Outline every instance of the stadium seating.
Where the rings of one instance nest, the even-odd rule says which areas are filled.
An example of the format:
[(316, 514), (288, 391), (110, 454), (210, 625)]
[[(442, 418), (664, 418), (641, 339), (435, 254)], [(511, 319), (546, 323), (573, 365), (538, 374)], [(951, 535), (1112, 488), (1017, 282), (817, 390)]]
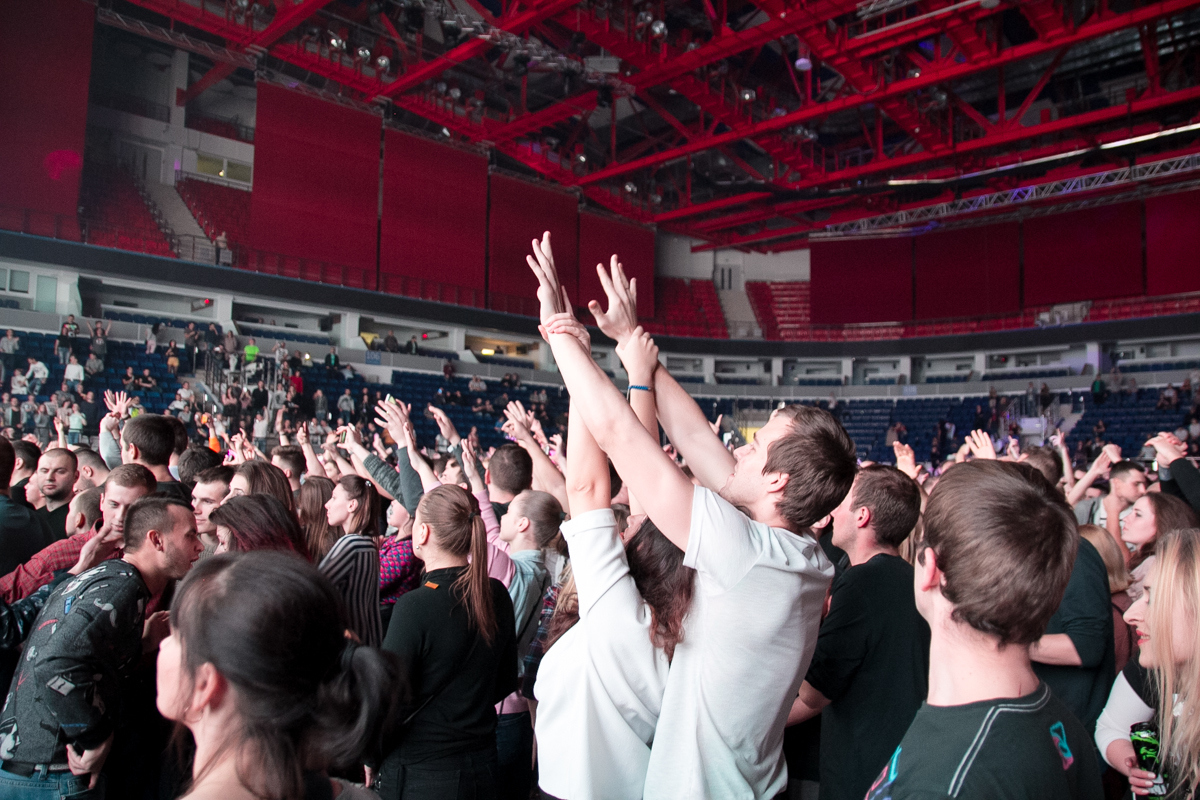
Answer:
[(230, 245), (247, 244), (251, 197), (250, 192), (193, 178), (184, 178), (177, 182), (176, 189), (209, 239), (215, 240), (223, 231)]
[[(103, 318), (111, 320), (146, 325), (153, 325), (158, 324), (168, 328), (185, 329), (190, 322), (195, 322), (198, 328), (207, 329), (208, 322), (197, 320), (186, 320), (167, 316), (116, 311), (112, 309), (104, 309)], [(219, 333), (223, 332), (221, 324), (216, 323), (217, 329)]]
[(121, 170), (90, 164), (83, 176), (80, 198), (86, 220), (87, 243), (172, 258), (176, 257), (166, 236), (158, 225), (138, 190), (131, 176)]
[(807, 339), (811, 333), (810, 302), (810, 282), (746, 282), (746, 289), (749, 300), (766, 339), (785, 340)]
[(663, 277), (655, 277), (655, 315), (653, 319), (641, 321), (645, 330), (653, 335), (662, 335), (701, 337), (728, 339), (727, 327), (716, 290), (711, 281)]
[(1112, 393), (1104, 403), (1089, 403), (1084, 413), (1067, 437), (1070, 452), (1075, 453), (1079, 442), (1093, 437), (1093, 429), (1098, 421), (1104, 421), (1106, 429), (1105, 439), (1120, 446), (1125, 458), (1134, 458), (1138, 456), (1147, 440), (1161, 431), (1173, 431), (1183, 423), (1186, 409), (1190, 406), (1191, 396), (1180, 391), (1178, 410), (1157, 410), (1159, 393), (1157, 389), (1139, 389), (1136, 395), (1130, 394)]
[[(305, 333), (288, 329), (268, 328), (262, 328), (239, 322), (237, 326), (239, 331), (243, 336), (254, 337), (264, 342), (282, 341), (309, 344), (330, 345), (330, 338), (329, 334)], [(265, 347), (260, 344), (263, 349), (270, 349)]]

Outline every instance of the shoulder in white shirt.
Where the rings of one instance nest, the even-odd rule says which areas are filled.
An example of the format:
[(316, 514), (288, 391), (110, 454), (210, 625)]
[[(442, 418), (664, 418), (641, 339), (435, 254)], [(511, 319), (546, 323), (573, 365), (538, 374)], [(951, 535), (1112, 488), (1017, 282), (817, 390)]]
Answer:
[(790, 707), (813, 655), (824, 597), (834, 570), (812, 535), (800, 535), (754, 521), (712, 491), (698, 487), (694, 491), (689, 541), (684, 563), (697, 571), (693, 604), (685, 625), (684, 639), (676, 649), (660, 715), (660, 730), (674, 733), (656, 737), (647, 774), (644, 798), (773, 798), (786, 788), (787, 771), (782, 752), (783, 732)]
[(539, 752), (539, 786), (553, 796), (575, 800), (637, 800), (642, 797), (646, 769), (669, 667), (665, 654), (651, 643), (651, 615), (632, 580), (611, 508), (582, 513), (561, 527), (572, 555), (572, 565), (579, 597), (580, 621), (553, 644), (540, 665), (534, 693), (539, 702), (536, 723)]

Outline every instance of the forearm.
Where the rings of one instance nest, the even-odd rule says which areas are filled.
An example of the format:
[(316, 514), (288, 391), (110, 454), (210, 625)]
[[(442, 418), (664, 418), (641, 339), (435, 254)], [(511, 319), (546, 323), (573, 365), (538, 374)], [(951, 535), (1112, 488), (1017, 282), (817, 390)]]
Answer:
[[(655, 399), (653, 393), (639, 390), (631, 390), (629, 397), (629, 403), (639, 421), (651, 436), (658, 440), (659, 434)], [(644, 513), (644, 509), (637, 496), (631, 487), (629, 494), (631, 514), (638, 515)]]
[(1180, 458), (1170, 462), (1168, 466), (1170, 470), (1172, 479), (1182, 494), (1185, 500), (1195, 509), (1200, 509), (1200, 473), (1195, 466), (1185, 458)]
[(802, 685), (789, 713), (787, 726), (795, 725), (817, 716), (829, 704), (829, 700), (822, 695), (806, 681)]
[(1083, 477), (1077, 481), (1067, 495), (1067, 503), (1073, 506), (1083, 499), (1087, 491), (1097, 479), (1098, 474), (1089, 469)]
[(531, 437), (521, 442), (522, 447), (530, 454), (533, 466), (533, 489), (549, 493), (559, 501), (565, 511), (569, 512), (569, 498), (566, 488), (565, 480), (562, 474), (537, 443)]
[[(305, 458), (306, 470), (309, 475), (320, 476), (325, 475), (324, 465), (322, 464), (310, 442), (306, 440), (301, 446)], [(287, 437), (280, 435), (281, 441)]]
[(568, 497), (575, 514), (608, 507), (610, 503), (611, 489), (606, 455), (599, 447), (572, 400), (568, 417), (568, 438), (570, 442), (572, 455), (567, 466), (566, 488)]
[(1066, 634), (1045, 634), (1030, 646), (1030, 657), (1032, 661), (1050, 665), (1075, 666), (1082, 666), (1082, 660), (1070, 636)]
[(114, 437), (111, 431), (102, 424), (99, 436), (99, 450), (102, 458), (110, 469), (114, 469), (122, 464), (122, 459), (119, 444)]
[(670, 442), (683, 457), (703, 486), (713, 490), (720, 489), (734, 469), (733, 457), (712, 430), (707, 419), (694, 400), (670, 374), (665, 368), (659, 367), (654, 374), (654, 384), (657, 422), (661, 424)]
[(436, 476), (427, 461), (414, 449), (409, 449), (408, 455), (410, 465), (415, 472), (420, 476), (422, 487), (422, 492), (426, 493), (442, 485), (440, 481)]
[(499, 538), (500, 525), (493, 509), (486, 491), (473, 493), (480, 507), (481, 516), (484, 520), (488, 543), (488, 571), (489, 577), (497, 579), (507, 587), (515, 573), (515, 567), (507, 552), (507, 544)]
[(1108, 764), (1123, 775), (1128, 777), (1131, 769), (1127, 762), (1132, 757), (1136, 765), (1136, 755), (1131, 740), (1127, 738), (1119, 738), (1112, 741), (1104, 752), (1104, 757)]
[(399, 473), (376, 455), (369, 453), (365, 453), (362, 459), (362, 463), (370, 478), (382, 492), (385, 492), (393, 498), (400, 500), (401, 504), (407, 506)]
[(362, 456), (370, 456), (374, 455), (360, 448), (361, 452), (355, 451), (351, 451), (351, 461), (355, 469), (356, 474), (365, 480), (374, 482), (376, 490), (385, 499), (389, 501), (395, 499), (395, 495), (384, 487), (383, 484), (376, 480), (373, 475), (366, 467)]
[(1066, 490), (1069, 497), (1077, 482), (1075, 477), (1074, 472), (1069, 454), (1065, 448), (1059, 447), (1058, 452), (1064, 473), (1064, 477), (1066, 482)]

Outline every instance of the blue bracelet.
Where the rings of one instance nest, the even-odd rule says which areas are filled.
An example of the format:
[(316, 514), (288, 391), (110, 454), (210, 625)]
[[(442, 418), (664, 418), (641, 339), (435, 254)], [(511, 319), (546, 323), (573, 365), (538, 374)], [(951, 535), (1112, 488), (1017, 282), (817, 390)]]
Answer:
[(639, 390), (649, 392), (653, 390), (647, 386), (636, 385), (630, 384), (628, 388), (630, 390)]

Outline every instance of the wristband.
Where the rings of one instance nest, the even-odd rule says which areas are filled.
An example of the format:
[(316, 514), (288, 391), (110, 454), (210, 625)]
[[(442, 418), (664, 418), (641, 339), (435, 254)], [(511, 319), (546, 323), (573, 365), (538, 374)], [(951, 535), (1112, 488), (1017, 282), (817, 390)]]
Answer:
[(648, 392), (654, 391), (651, 387), (647, 386), (629, 384), (628, 388), (630, 391), (634, 390), (638, 390)]

